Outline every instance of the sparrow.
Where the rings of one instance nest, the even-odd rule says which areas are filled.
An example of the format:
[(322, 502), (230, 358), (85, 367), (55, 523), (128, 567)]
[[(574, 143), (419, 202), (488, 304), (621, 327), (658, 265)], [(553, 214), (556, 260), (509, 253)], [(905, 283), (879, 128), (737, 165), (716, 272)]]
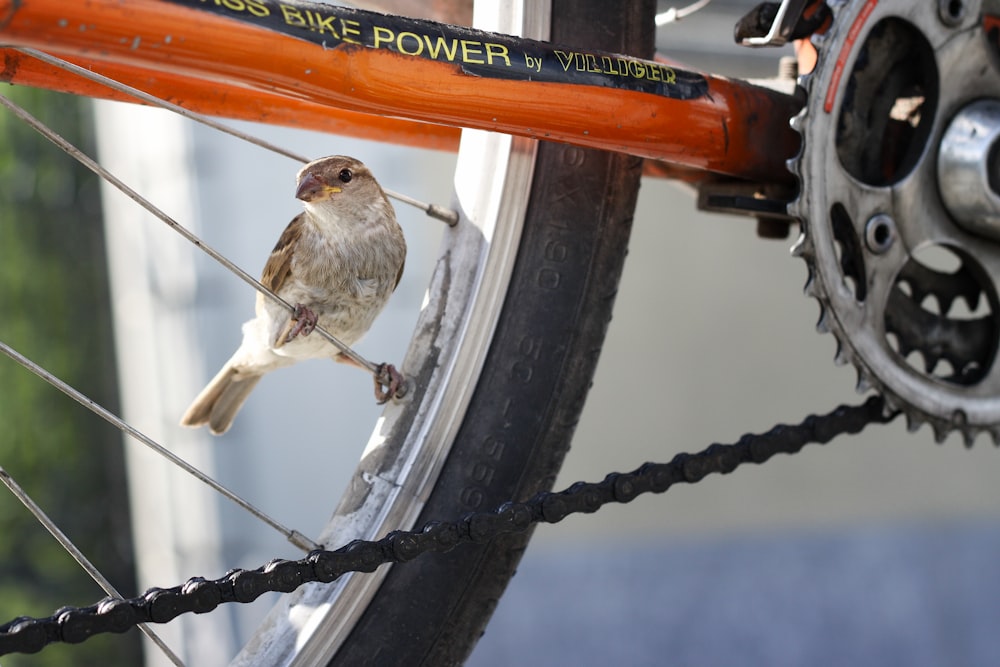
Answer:
[[(225, 434), (248, 396), (264, 374), (305, 359), (326, 358), (354, 364), (338, 348), (320, 336), (308, 336), (319, 325), (350, 347), (368, 330), (398, 284), (403, 270), (407, 245), (391, 204), (369, 169), (355, 158), (338, 155), (315, 160), (298, 171), (296, 197), (303, 202), (304, 211), (295, 217), (284, 230), (264, 266), (260, 282), (295, 307), (293, 312), (258, 291), (255, 307), (256, 317), (242, 325), (243, 339), (239, 348), (195, 399), (180, 421), (183, 426), (196, 427), (207, 424), (212, 434)], [(390, 379), (388, 395), (382, 393), (380, 382), (376, 379), (376, 397), (382, 402), (394, 394), (403, 377), (390, 365), (383, 365)]]

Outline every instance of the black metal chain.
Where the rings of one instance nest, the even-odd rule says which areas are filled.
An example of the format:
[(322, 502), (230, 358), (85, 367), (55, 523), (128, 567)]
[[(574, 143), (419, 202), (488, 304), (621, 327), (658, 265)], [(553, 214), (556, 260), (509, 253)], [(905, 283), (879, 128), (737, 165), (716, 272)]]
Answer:
[(19, 618), (0, 626), (0, 655), (17, 652), (31, 654), (54, 642), (79, 643), (96, 634), (112, 632), (121, 633), (141, 623), (165, 623), (184, 613), (206, 613), (227, 602), (248, 603), (268, 592), (291, 592), (307, 582), (329, 583), (350, 572), (372, 572), (382, 564), (407, 562), (426, 552), (446, 552), (464, 543), (485, 543), (501, 535), (523, 531), (538, 522), (555, 523), (574, 513), (592, 513), (609, 502), (626, 503), (645, 493), (663, 493), (677, 483), (695, 483), (712, 473), (728, 474), (744, 463), (762, 463), (778, 453), (796, 453), (809, 443), (825, 444), (840, 434), (859, 432), (870, 423), (886, 423), (896, 416), (885, 414), (883, 399), (874, 396), (859, 406), (841, 406), (825, 416), (810, 416), (798, 425), (778, 425), (762, 435), (746, 434), (732, 445), (714, 444), (696, 454), (678, 454), (668, 463), (646, 463), (631, 473), (611, 473), (598, 483), (577, 482), (562, 492), (542, 492), (523, 503), (508, 502), (492, 512), (473, 513), (453, 522), (432, 522), (415, 531), (394, 531), (378, 541), (357, 540), (337, 550), (318, 550), (299, 560), (275, 560), (256, 570), (233, 570), (215, 581), (194, 577), (182, 585), (166, 589), (153, 588), (133, 599), (108, 598), (85, 608), (64, 607), (48, 618)]

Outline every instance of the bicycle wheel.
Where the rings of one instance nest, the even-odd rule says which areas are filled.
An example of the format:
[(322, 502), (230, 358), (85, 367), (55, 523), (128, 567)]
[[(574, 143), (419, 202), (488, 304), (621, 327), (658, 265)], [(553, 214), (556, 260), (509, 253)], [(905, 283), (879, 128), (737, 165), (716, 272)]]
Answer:
[[(464, 134), (456, 176), (458, 206), (465, 221), (446, 240), (404, 368), (415, 388), (409, 399), (386, 410), (346, 493), (321, 539), (338, 545), (347, 537), (367, 538), (527, 497), (551, 487), (584, 402), (610, 315), (626, 249), (643, 161), (633, 157), (482, 133)], [(519, 535), (365, 575), (345, 577), (332, 586), (308, 586), (282, 599), (234, 664), (320, 664), (401, 664), (457, 664), (469, 654), (517, 564), (530, 535)], [(652, 56), (654, 1), (637, 0), (610, 12), (604, 3), (555, 0), (550, 8), (536, 2), (508, 10), (526, 26), (527, 36), (643, 57)], [(485, 28), (509, 32), (518, 30), (508, 17)]]

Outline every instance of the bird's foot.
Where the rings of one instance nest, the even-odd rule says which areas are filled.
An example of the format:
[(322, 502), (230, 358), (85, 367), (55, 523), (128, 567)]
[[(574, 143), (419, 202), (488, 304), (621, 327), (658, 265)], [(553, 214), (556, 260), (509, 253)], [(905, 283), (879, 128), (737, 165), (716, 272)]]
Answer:
[(396, 398), (402, 398), (407, 393), (407, 386), (404, 376), (391, 364), (383, 363), (378, 365), (374, 375), (375, 393), (376, 402), (380, 405), (386, 403), (389, 399)]
[(287, 334), (285, 342), (290, 342), (299, 335), (308, 336), (315, 329), (318, 320), (317, 316), (312, 310), (300, 303), (295, 305), (292, 315), (292, 320), (294, 324)]

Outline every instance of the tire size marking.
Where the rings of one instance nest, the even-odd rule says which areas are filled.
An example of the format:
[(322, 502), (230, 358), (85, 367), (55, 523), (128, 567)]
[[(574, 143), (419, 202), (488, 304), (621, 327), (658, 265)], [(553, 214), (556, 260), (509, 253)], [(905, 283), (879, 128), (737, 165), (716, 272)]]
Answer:
[[(489, 487), (493, 480), (496, 473), (496, 466), (502, 459), (507, 446), (506, 441), (491, 434), (482, 438), (477, 447), (478, 458), (471, 466), (467, 475), (470, 483), (463, 488), (460, 494), (460, 501), (467, 508), (471, 510), (481, 509), (485, 496), (485, 489)], [(510, 414), (511, 402), (508, 398), (503, 407), (503, 414), (506, 418)], [(505, 418), (504, 428), (508, 428), (512, 422)]]

